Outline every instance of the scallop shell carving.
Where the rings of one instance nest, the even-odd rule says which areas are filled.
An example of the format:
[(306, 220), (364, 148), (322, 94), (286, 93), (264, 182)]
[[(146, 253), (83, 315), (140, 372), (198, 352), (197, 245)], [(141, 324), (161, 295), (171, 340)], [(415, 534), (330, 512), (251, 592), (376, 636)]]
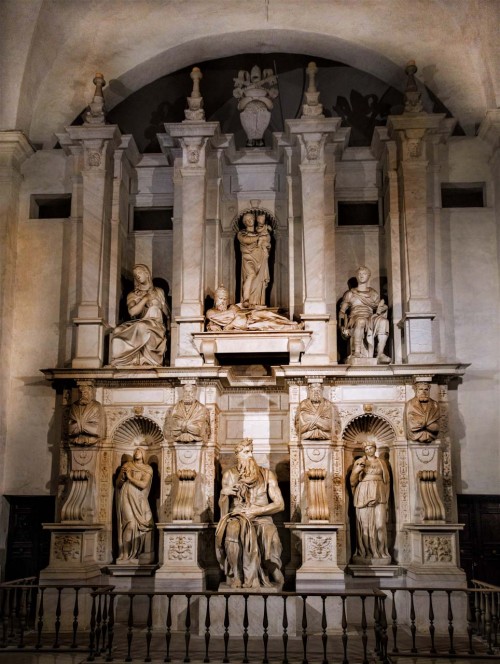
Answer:
[(351, 420), (345, 428), (342, 437), (344, 442), (350, 446), (356, 446), (362, 444), (367, 434), (374, 435), (379, 446), (389, 446), (394, 442), (395, 436), (395, 432), (387, 420), (372, 414), (362, 414)]
[(118, 445), (129, 446), (140, 446), (138, 445), (148, 446), (157, 445), (163, 442), (163, 435), (161, 430), (157, 424), (151, 419), (141, 416), (136, 416), (126, 420), (119, 425), (115, 431), (113, 437), (113, 442)]

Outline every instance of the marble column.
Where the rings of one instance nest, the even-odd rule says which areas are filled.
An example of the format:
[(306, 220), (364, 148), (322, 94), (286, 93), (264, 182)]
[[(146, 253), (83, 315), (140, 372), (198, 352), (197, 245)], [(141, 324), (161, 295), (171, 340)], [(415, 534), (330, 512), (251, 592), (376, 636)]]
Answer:
[(81, 186), (75, 186), (74, 191), (80, 199), (74, 203), (77, 214), (81, 214), (82, 226), (81, 254), (78, 268), (79, 272), (80, 295), (76, 316), (73, 321), (76, 326), (76, 350), (71, 365), (76, 368), (97, 368), (102, 366), (104, 355), (104, 335), (108, 325), (110, 245), (111, 234), (110, 226), (113, 186), (113, 154), (115, 149), (121, 143), (121, 135), (116, 125), (90, 125), (67, 127), (65, 134), (58, 135), (59, 140), (64, 149), (73, 155), (75, 171), (81, 174)]
[[(121, 294), (121, 281), (123, 258), (123, 249), (129, 233), (129, 214), (131, 181), (134, 173), (134, 169), (141, 156), (132, 135), (124, 135), (114, 153), (114, 170), (112, 198), (109, 279), (109, 311), (108, 322), (113, 328), (119, 323), (118, 318), (119, 302)], [(152, 268), (151, 263), (147, 264)]]
[(402, 265), (398, 170), (396, 141), (390, 140), (386, 127), (375, 127), (371, 147), (374, 157), (378, 160), (381, 171), (381, 185), (383, 201), (383, 209), (385, 214), (384, 223), (387, 240), (386, 244), (388, 289), (389, 301), (392, 305), (391, 333), (393, 342), (393, 363), (402, 364), (402, 331), (398, 324), (403, 319), (402, 296)]
[[(21, 167), (23, 162), (35, 152), (22, 132), (18, 131), (0, 132), (0, 316), (2, 323), (0, 327), (0, 356), (2, 360), (2, 371), (0, 379), (0, 468), (4, 468), (4, 458), (7, 435), (7, 417), (10, 394), (10, 365), (13, 321), (15, 292), (14, 287), (16, 272), (19, 190), (22, 180)], [(8, 517), (8, 503), (0, 498), (0, 542), (0, 568), (3, 568)], [(3, 471), (0, 475), (0, 495), (4, 494)]]
[[(168, 134), (179, 142), (182, 149), (182, 157), (176, 160), (175, 185), (181, 189), (180, 201), (181, 210), (174, 210), (174, 223), (181, 228), (174, 228), (174, 242), (176, 233), (180, 240), (177, 245), (181, 249), (180, 270), (180, 301), (172, 303), (177, 326), (176, 345), (173, 354), (175, 366), (199, 366), (204, 362), (193, 344), (191, 333), (203, 331), (205, 286), (204, 279), (204, 251), (206, 208), (206, 153), (208, 140), (218, 131), (218, 122), (186, 121), (185, 122), (165, 125)], [(169, 140), (169, 136), (160, 136), (160, 141), (164, 143)]]
[(332, 228), (327, 227), (327, 211), (334, 204), (334, 200), (328, 200), (328, 194), (333, 198), (325, 185), (327, 166), (325, 144), (336, 132), (340, 124), (340, 118), (305, 117), (300, 120), (286, 120), (286, 131), (292, 143), (296, 137), (300, 151), (300, 161), (299, 165), (302, 206), (304, 272), (305, 291), (304, 295), (302, 319), (305, 323), (306, 329), (314, 331), (313, 339), (302, 361), (309, 364), (326, 364), (336, 360), (336, 353), (334, 349), (330, 349), (328, 327), (330, 316), (336, 313), (328, 311), (327, 300), (327, 290), (330, 286), (328, 278), (328, 248), (334, 235)]
[(428, 114), (424, 112), (408, 112), (398, 116), (390, 116), (388, 120), (389, 136), (396, 141), (398, 152), (398, 177), (400, 208), (400, 228), (402, 243), (401, 249), (403, 269), (402, 289), (403, 307), (401, 324), (404, 328), (403, 360), (412, 363), (436, 362), (439, 358), (438, 331), (432, 321), (436, 318), (431, 266), (432, 260), (433, 240), (428, 208), (432, 195), (428, 185), (428, 171), (432, 152), (429, 145), (433, 135), (445, 131), (447, 123), (444, 114)]

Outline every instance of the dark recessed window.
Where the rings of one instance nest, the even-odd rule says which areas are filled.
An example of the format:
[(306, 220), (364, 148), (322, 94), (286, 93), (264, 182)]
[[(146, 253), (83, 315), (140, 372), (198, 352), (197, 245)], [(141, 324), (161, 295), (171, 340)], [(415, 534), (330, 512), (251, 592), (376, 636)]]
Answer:
[(441, 192), (442, 208), (449, 208), (478, 207), (484, 207), (484, 183), (468, 183), (464, 184), (456, 183), (445, 183), (441, 185)]
[(30, 201), (30, 219), (54, 219), (69, 218), (71, 215), (71, 194), (59, 194), (55, 195), (51, 194), (32, 194)]
[(338, 226), (344, 226), (379, 225), (379, 211), (377, 202), (360, 203), (356, 202), (338, 202)]
[(144, 209), (134, 208), (133, 231), (139, 231), (172, 230), (173, 226), (172, 222), (173, 208), (169, 207), (170, 208), (152, 208)]

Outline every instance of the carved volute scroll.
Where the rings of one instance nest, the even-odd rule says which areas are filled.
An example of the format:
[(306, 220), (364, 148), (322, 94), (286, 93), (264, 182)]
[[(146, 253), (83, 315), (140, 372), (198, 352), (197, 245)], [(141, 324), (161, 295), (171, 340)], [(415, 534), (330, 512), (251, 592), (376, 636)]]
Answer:
[(307, 512), (310, 521), (329, 521), (329, 512), (327, 495), (326, 490), (326, 470), (322, 468), (314, 468), (307, 471), (308, 482), (307, 487), (308, 500)]
[(438, 473), (434, 470), (425, 471), (421, 470), (417, 474), (424, 511), (424, 521), (428, 521), (445, 520), (445, 510), (444, 505), (439, 495), (437, 483)]

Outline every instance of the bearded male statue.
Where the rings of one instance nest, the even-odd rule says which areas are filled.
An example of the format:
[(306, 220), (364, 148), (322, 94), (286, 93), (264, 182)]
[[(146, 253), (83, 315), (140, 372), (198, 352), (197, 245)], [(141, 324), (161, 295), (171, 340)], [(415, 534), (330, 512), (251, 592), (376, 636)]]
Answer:
[(333, 418), (333, 404), (322, 396), (322, 385), (313, 383), (309, 387), (308, 394), (308, 398), (300, 402), (295, 418), (295, 428), (300, 439), (305, 440), (328, 440), (332, 438)]
[(438, 435), (440, 426), (440, 412), (439, 403), (434, 400), (430, 397), (430, 386), (428, 382), (420, 381), (414, 384), (415, 396), (406, 403), (404, 417), (405, 421), (406, 435), (409, 440), (421, 443), (429, 443), (434, 442)]
[(207, 443), (211, 431), (209, 410), (200, 402), (196, 398), (196, 386), (193, 384), (185, 384), (183, 390), (183, 397), (174, 407), (171, 415), (167, 420), (165, 424), (165, 434), (170, 433), (174, 441), (180, 443), (193, 443), (198, 442)]
[(105, 420), (104, 409), (100, 402), (95, 400), (95, 390), (92, 384), (83, 382), (78, 385), (79, 396), (78, 400), (71, 405), (68, 418), (68, 436), (71, 443), (86, 447), (95, 445), (100, 439), (104, 437), (105, 427)]
[(221, 494), (219, 501), (221, 516), (216, 532), (216, 553), (220, 566), (226, 573), (228, 582), (233, 589), (242, 588), (256, 589), (273, 586), (270, 577), (275, 581), (280, 589), (285, 580), (281, 571), (281, 557), (282, 547), (277, 530), (271, 515), (283, 511), (284, 501), (275, 474), (269, 469), (259, 466), (253, 456), (253, 440), (245, 439), (235, 447), (237, 465), (223, 473)]

